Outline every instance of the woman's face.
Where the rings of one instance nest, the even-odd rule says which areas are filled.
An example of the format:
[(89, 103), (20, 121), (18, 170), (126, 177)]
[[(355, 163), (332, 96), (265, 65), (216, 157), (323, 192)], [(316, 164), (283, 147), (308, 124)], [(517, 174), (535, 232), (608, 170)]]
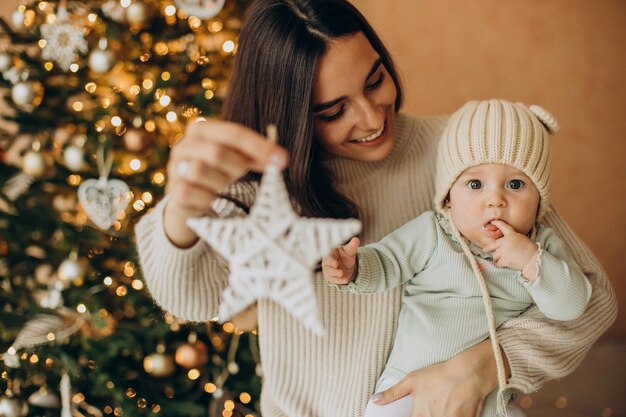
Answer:
[(334, 156), (363, 161), (379, 161), (386, 157), (393, 147), (393, 123), (394, 109), (397, 92), (395, 84), (381, 61), (380, 57), (363, 34), (359, 33), (330, 41), (325, 52), (319, 60), (313, 93), (314, 128), (316, 137), (326, 152)]

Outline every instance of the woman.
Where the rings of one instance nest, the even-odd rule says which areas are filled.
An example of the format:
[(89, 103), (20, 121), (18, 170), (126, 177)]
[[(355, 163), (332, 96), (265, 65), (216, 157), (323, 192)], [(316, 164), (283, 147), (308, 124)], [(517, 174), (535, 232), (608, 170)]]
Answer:
[[(173, 148), (168, 165), (168, 196), (137, 226), (138, 247), (145, 278), (157, 303), (182, 318), (201, 322), (216, 316), (221, 292), (227, 284), (226, 264), (184, 224), (187, 218), (201, 215), (240, 216), (254, 203), (258, 174), (270, 158), (286, 167), (285, 178), (291, 196), (303, 216), (347, 218), (358, 217), (363, 221), (362, 242), (374, 241), (432, 207), (435, 148), (446, 118), (414, 118), (398, 113), (402, 100), (400, 84), (388, 52), (362, 15), (345, 0), (260, 0), (252, 5), (241, 33), (239, 48), (222, 121), (204, 121), (190, 126), (184, 139)], [(341, 292), (327, 285), (321, 275), (315, 279), (316, 294), (325, 330), (324, 338), (314, 336), (276, 304), (264, 299), (258, 302), (258, 322), (264, 381), (260, 408), (267, 417), (361, 416), (390, 351), (401, 301), (401, 288), (380, 294), (356, 295)], [(507, 362), (508, 386), (527, 392), (537, 390), (545, 380), (566, 376), (580, 363), (589, 347), (615, 319), (616, 305), (610, 283), (593, 256), (554, 211), (546, 217), (546, 223), (557, 231), (594, 287), (586, 314), (576, 321), (555, 323), (544, 319), (536, 309), (504, 324), (497, 334)], [(414, 416), (475, 416), (481, 409), (484, 396), (498, 386), (490, 341), (484, 341), (445, 362), (413, 372), (383, 395), (383, 403), (412, 394)], [(278, 124), (279, 147), (268, 143), (261, 134), (269, 123)]]

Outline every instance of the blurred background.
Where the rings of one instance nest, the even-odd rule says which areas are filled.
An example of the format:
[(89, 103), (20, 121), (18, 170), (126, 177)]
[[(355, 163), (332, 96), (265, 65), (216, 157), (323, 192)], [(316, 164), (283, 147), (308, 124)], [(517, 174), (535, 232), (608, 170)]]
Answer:
[[(561, 125), (561, 131), (553, 139), (553, 204), (598, 258), (611, 279), (620, 307), (626, 302), (626, 259), (623, 248), (626, 243), (626, 132), (626, 80), (623, 74), (626, 67), (626, 49), (621, 45), (626, 37), (626, 2), (619, 0), (582, 1), (578, 0), (532, 0), (516, 1), (484, 0), (465, 1), (457, 0), (353, 0), (354, 4), (365, 14), (386, 43), (403, 77), (406, 96), (404, 111), (413, 114), (449, 114), (469, 99), (503, 98), (543, 106), (555, 116)], [(550, 382), (538, 393), (519, 396), (518, 401), (529, 417), (626, 416), (626, 312), (620, 309), (616, 323), (592, 349), (579, 369), (563, 380)], [(205, 76), (217, 85), (202, 87), (217, 94), (215, 103), (198, 105), (206, 113), (219, 106), (218, 86), (227, 78), (229, 54), (221, 52), (219, 60), (211, 56), (206, 67), (214, 66), (213, 75)], [(235, 7), (227, 5), (217, 18), (232, 24), (224, 29), (236, 32), (236, 22), (247, 2)], [(212, 336), (221, 335), (224, 345), (230, 346), (232, 334), (216, 327), (199, 333), (212, 353), (215, 348), (209, 341)], [(145, 140), (159, 142), (153, 134), (145, 137), (141, 129), (136, 129), (141, 135), (123, 140), (139, 147), (134, 151), (126, 146), (125, 153), (141, 155)], [(0, 4), (0, 16), (14, 23), (18, 0), (3, 0)], [(167, 351), (195, 341), (181, 340), (198, 332), (192, 329), (166, 343)], [(242, 404), (238, 396), (244, 389), (231, 387), (233, 404)], [(228, 38), (208, 36), (218, 31), (205, 34), (221, 47)], [(206, 365), (218, 369), (227, 368), (228, 360)], [(231, 374), (233, 379), (245, 384), (246, 376)], [(159, 32), (164, 39), (169, 38), (161, 29), (155, 28), (155, 43)], [(255, 363), (249, 354), (241, 362)], [(222, 400), (218, 412), (227, 411)], [(131, 27), (126, 21), (118, 30)], [(91, 39), (89, 47), (95, 51), (96, 45)], [(129, 179), (132, 187), (143, 187)], [(113, 31), (110, 38), (122, 37)], [(183, 73), (186, 64), (178, 63)], [(123, 138), (127, 133), (114, 132)], [(185, 110), (179, 109), (179, 119)], [(154, 196), (160, 195), (156, 186)], [(157, 158), (149, 163), (158, 164)]]

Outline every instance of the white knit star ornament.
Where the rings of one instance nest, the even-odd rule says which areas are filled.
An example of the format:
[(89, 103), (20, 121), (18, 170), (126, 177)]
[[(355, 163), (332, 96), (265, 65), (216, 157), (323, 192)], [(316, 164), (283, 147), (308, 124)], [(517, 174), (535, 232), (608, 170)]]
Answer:
[(268, 298), (280, 304), (306, 327), (318, 334), (323, 334), (323, 328), (319, 316), (313, 283), (313, 269), (322, 257), (330, 253), (333, 248), (344, 243), (361, 230), (360, 220), (317, 219), (300, 217), (293, 211), (279, 166), (269, 164), (264, 172), (256, 201), (248, 217), (231, 219), (198, 218), (188, 220), (188, 225), (220, 254), (229, 261), (230, 269), (229, 286), (224, 290), (219, 311), (219, 321), (223, 322), (251, 304), (257, 299)]

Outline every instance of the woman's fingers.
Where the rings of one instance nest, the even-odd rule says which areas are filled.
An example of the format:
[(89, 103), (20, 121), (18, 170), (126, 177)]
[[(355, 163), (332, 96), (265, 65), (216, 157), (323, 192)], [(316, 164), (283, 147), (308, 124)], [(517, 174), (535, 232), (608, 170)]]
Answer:
[(182, 210), (188, 217), (199, 217), (207, 214), (211, 206), (211, 202), (216, 198), (216, 192), (210, 190), (204, 187), (198, 186), (188, 182), (181, 182), (170, 189), (168, 194), (170, 199), (168, 205), (175, 207), (180, 211)]
[(375, 404), (380, 405), (384, 405), (392, 402), (411, 394), (413, 390), (413, 383), (410, 378), (406, 376), (395, 385), (391, 387), (384, 391), (377, 393), (372, 396), (372, 400)]
[(190, 177), (201, 175), (203, 172), (193, 172), (192, 169), (202, 166), (220, 170), (231, 177), (233, 181), (239, 178), (251, 169), (252, 165), (252, 161), (241, 154), (235, 149), (218, 144), (203, 140), (195, 139), (191, 139), (174, 147), (171, 153), (171, 158), (175, 174), (181, 163), (191, 163), (187, 172)]
[(188, 160), (178, 161), (172, 160), (170, 169), (172, 173), (169, 176), (170, 182), (181, 183), (188, 183), (196, 186), (205, 188), (216, 193), (220, 192), (236, 179), (230, 175), (218, 169), (210, 167), (198, 160)]
[(216, 120), (207, 120), (194, 123), (188, 127), (186, 134), (186, 138), (192, 138), (209, 141), (238, 151), (243, 156), (250, 160), (250, 169), (259, 172), (263, 171), (268, 162), (272, 162), (277, 164), (282, 168), (286, 167), (288, 160), (288, 156), (286, 150), (276, 144), (269, 142), (266, 138), (255, 131), (244, 126), (238, 124)]

